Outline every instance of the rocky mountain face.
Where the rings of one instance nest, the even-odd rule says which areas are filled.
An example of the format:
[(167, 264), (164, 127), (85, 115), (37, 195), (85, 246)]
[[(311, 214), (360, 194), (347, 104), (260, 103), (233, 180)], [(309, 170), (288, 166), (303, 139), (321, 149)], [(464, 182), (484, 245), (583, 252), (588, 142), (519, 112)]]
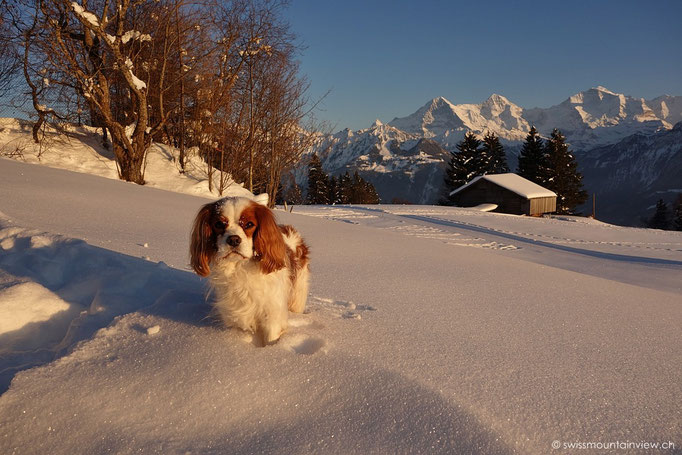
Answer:
[[(651, 135), (639, 133), (632, 135), (614, 144), (598, 147), (581, 156), (580, 167), (583, 174), (585, 187), (597, 196), (597, 218), (617, 224), (630, 225), (642, 225), (642, 220), (651, 216), (656, 202), (660, 199), (670, 203), (682, 192), (682, 122), (678, 122), (671, 130), (667, 130)], [(591, 201), (585, 209), (587, 213), (591, 213)]]
[[(503, 96), (494, 94), (481, 104), (454, 104), (442, 97), (431, 100), (411, 115), (394, 119), (386, 124), (377, 121), (367, 129), (352, 131), (348, 129), (320, 138), (314, 151), (320, 155), (325, 171), (335, 175), (354, 170), (374, 184), (384, 202), (397, 200), (423, 204), (435, 203), (439, 199), (444, 170), (449, 159), (449, 151), (454, 151), (466, 132), (471, 130), (482, 137), (487, 131), (496, 132), (505, 147), (511, 169), (516, 169), (517, 155), (528, 131), (533, 124), (544, 137), (548, 137), (554, 127), (564, 133), (586, 176), (586, 187), (590, 193), (610, 185), (620, 188), (614, 195), (628, 188), (641, 188), (644, 173), (629, 172), (627, 159), (616, 159), (620, 150), (632, 141), (640, 141), (645, 148), (645, 141), (657, 141), (673, 128), (674, 123), (682, 121), (682, 96), (663, 96), (650, 100), (615, 93), (603, 87), (595, 87), (574, 95), (553, 107), (525, 109), (516, 105)], [(297, 183), (306, 186), (305, 157), (295, 172)], [(653, 163), (641, 164), (640, 168), (657, 169), (665, 160), (659, 156)], [(595, 164), (615, 166), (613, 172), (592, 172)], [(658, 153), (664, 155), (674, 152), (664, 148)], [(595, 156), (605, 156), (598, 161)], [(647, 175), (652, 176), (657, 172), (652, 171)], [(623, 156), (629, 156), (628, 148)], [(650, 182), (655, 186), (663, 184)]]

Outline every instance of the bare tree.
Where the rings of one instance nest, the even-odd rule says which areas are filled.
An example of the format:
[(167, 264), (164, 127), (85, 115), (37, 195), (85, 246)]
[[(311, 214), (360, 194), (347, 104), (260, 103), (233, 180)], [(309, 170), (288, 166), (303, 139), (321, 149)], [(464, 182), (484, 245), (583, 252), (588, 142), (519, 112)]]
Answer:
[(36, 129), (50, 116), (59, 119), (80, 118), (81, 106), (88, 108), (91, 124), (109, 132), (121, 179), (144, 183), (144, 161), (152, 140), (164, 141), (180, 150), (178, 165), (180, 172), (184, 171), (187, 149), (196, 150), (206, 160), (211, 191), (215, 173), (219, 173), (217, 189), (221, 194), (232, 180), (243, 182), (250, 191), (267, 191), (274, 202), (283, 171), (294, 164), (313, 140), (302, 124), (310, 112), (305, 79), (300, 76), (296, 58), (300, 50), (281, 13), (286, 0), (7, 0), (21, 13), (15, 21), (15, 41), (22, 45), (25, 83), (38, 119)]
[(17, 52), (16, 39), (16, 34), (12, 26), (12, 17), (14, 13), (11, 9), (9, 4), (4, 1), (0, 3), (0, 97), (6, 95), (11, 87), (17, 71), (20, 65), (20, 60)]
[(34, 106), (39, 116), (39, 122), (49, 113), (56, 114), (57, 107), (46, 108), (38, 98), (47, 94), (32, 82), (32, 73), (40, 75), (51, 82), (49, 92), (54, 94), (56, 88), (68, 87), (75, 93), (84, 98), (93, 115), (109, 131), (121, 179), (144, 184), (143, 163), (153, 135), (163, 124), (163, 118), (151, 125), (147, 95), (147, 84), (141, 77), (144, 71), (139, 57), (152, 39), (150, 33), (154, 22), (149, 20), (149, 4), (122, 0), (89, 3), (85, 0), (82, 5), (64, 0), (43, 0), (36, 3), (27, 2), (22, 5), (26, 11), (32, 11), (32, 21), (24, 26), (25, 43), (24, 74), (34, 99)]

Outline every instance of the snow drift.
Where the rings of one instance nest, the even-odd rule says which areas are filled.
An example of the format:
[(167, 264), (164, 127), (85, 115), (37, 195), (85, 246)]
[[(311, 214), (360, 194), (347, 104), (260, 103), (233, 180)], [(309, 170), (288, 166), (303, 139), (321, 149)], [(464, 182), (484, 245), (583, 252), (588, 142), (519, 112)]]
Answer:
[[(280, 222), (295, 224), (311, 246), (313, 275), (307, 313), (293, 317), (290, 329), (276, 345), (257, 349), (236, 331), (225, 329), (208, 320), (202, 282), (187, 270), (187, 239), (193, 215), (206, 199), (0, 159), (0, 210), (4, 212), (0, 237), (0, 306), (13, 315), (13, 327), (6, 327), (0, 370), (12, 383), (0, 398), (0, 452), (5, 453), (412, 453), (548, 453), (553, 441), (682, 441), (678, 396), (682, 379), (681, 305), (682, 233), (623, 228), (578, 218), (538, 219), (442, 207), (295, 207), (293, 213), (276, 211)], [(31, 340), (38, 330), (45, 338)]]

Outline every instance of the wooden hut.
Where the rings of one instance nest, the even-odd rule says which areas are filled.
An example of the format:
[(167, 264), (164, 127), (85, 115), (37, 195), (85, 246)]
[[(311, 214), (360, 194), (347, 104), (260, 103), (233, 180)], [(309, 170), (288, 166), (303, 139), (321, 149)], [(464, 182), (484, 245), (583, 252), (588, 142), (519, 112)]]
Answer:
[(472, 207), (484, 204), (497, 204), (496, 212), (531, 215), (537, 216), (556, 211), (556, 194), (549, 190), (514, 173), (506, 173), (504, 174), (489, 174), (477, 177), (465, 185), (458, 188), (450, 193), (454, 198), (458, 206), (465, 207)]

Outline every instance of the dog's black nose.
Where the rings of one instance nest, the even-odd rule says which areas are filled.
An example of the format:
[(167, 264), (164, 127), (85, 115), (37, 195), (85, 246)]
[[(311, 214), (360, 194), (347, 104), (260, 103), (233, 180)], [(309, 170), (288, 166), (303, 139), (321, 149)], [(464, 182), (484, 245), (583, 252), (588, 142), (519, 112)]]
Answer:
[(241, 242), (241, 238), (237, 235), (232, 235), (227, 238), (227, 244), (233, 247), (237, 247)]

